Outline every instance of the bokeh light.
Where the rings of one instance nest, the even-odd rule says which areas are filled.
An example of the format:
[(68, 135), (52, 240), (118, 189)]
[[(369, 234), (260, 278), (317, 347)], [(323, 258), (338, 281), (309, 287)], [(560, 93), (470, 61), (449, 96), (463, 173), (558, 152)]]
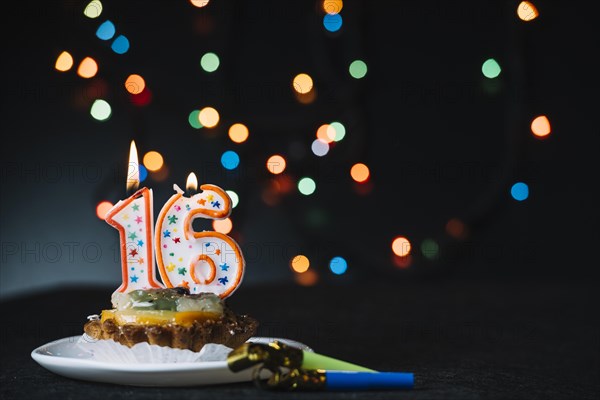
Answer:
[(355, 60), (350, 64), (349, 68), (349, 72), (352, 77), (356, 79), (360, 79), (364, 77), (367, 73), (368, 68), (365, 62), (361, 60)]
[(93, 58), (89, 57), (85, 57), (79, 65), (77, 72), (80, 77), (85, 78), (92, 78), (97, 74), (98, 70), (98, 66), (96, 62)]
[[(345, 136), (346, 135), (346, 131), (345, 127), (341, 122), (335, 121), (330, 124), (331, 129), (333, 129), (333, 130), (335, 134), (334, 141), (338, 142), (342, 140)], [(329, 136), (331, 132), (332, 131), (328, 129), (327, 133)]]
[(434, 240), (428, 238), (423, 240), (421, 244), (421, 251), (423, 255), (427, 258), (431, 260), (437, 259), (439, 255), (439, 246), (437, 242)]
[(522, 201), (526, 200), (529, 196), (529, 188), (527, 184), (523, 182), (518, 182), (514, 184), (513, 184), (511, 188), (511, 195), (514, 199), (518, 201)]
[(149, 151), (144, 155), (143, 160), (144, 165), (149, 171), (154, 172), (158, 171), (164, 166), (164, 161), (163, 157), (159, 152), (155, 151)]
[(70, 53), (66, 52), (68, 51), (63, 51), (58, 57), (55, 63), (55, 69), (59, 71), (64, 72), (70, 70), (72, 67), (74, 62), (73, 58)]
[(316, 184), (314, 180), (309, 177), (305, 177), (301, 179), (300, 179), (298, 183), (298, 189), (302, 195), (310, 195), (314, 193), (316, 189)]
[(229, 150), (223, 153), (221, 157), (221, 163), (224, 168), (229, 170), (233, 170), (239, 166), (240, 160), (239, 156), (235, 151)]
[(219, 57), (214, 53), (210, 52), (203, 55), (200, 62), (202, 68), (207, 72), (213, 72), (217, 70), (220, 64), (220, 62)]
[(106, 201), (102, 201), (96, 205), (96, 214), (99, 219), (104, 220), (105, 220), (105, 217), (108, 212), (113, 206), (112, 202)]
[(191, 127), (196, 129), (200, 129), (204, 126), (200, 123), (199, 117), (200, 111), (198, 110), (194, 110), (189, 114), (188, 119), (188, 121)]
[(319, 276), (317, 272), (313, 269), (309, 269), (309, 270), (303, 273), (298, 273), (294, 274), (294, 279), (299, 285), (304, 286), (311, 286), (315, 285), (318, 281), (319, 280)]
[(447, 223), (445, 227), (446, 232), (452, 237), (459, 240), (464, 240), (467, 236), (467, 227), (463, 221), (458, 218), (451, 218)]
[(138, 165), (139, 169), (139, 180), (140, 182), (144, 182), (147, 179), (148, 175), (148, 171), (146, 167), (142, 164), (140, 164)]
[(411, 244), (409, 240), (405, 237), (401, 236), (398, 236), (393, 240), (392, 245), (392, 250), (394, 254), (400, 257), (404, 257), (410, 254), (411, 250)]
[(543, 138), (547, 136), (551, 133), (551, 128), (550, 123), (547, 117), (542, 115), (533, 119), (531, 123), (531, 130), (534, 135), (538, 137)]
[(336, 32), (342, 27), (343, 21), (342, 16), (339, 14), (325, 14), (324, 18), (323, 19), (323, 25), (327, 31), (332, 32)]
[(236, 143), (242, 143), (246, 141), (249, 135), (249, 130), (244, 124), (238, 123), (232, 125), (229, 129), (228, 134), (231, 140)]
[(200, 8), (205, 7), (209, 2), (209, 0), (190, 0), (190, 3), (194, 6)]
[(224, 218), (226, 219), (218, 220), (213, 220), (212, 224), (214, 231), (224, 234), (226, 234), (230, 233), (233, 227), (232, 219), (228, 218)]
[(369, 178), (370, 174), (370, 170), (369, 169), (365, 164), (361, 163), (356, 163), (351, 167), (350, 174), (353, 180), (359, 183), (361, 183), (366, 182)]
[(324, 11), (328, 14), (337, 14), (342, 11), (343, 5), (343, 0), (324, 0), (322, 3), (323, 12)]
[(276, 154), (277, 155), (273, 155), (267, 160), (266, 164), (267, 170), (271, 173), (276, 175), (279, 174), (283, 173), (286, 167), (286, 162), (285, 158), (280, 155)]
[(305, 94), (309, 92), (313, 89), (313, 80), (308, 74), (304, 73), (300, 73), (294, 77), (293, 82), (293, 87), (295, 91), (301, 94)]
[(132, 94), (136, 95), (140, 93), (144, 90), (145, 86), (145, 82), (144, 80), (140, 75), (136, 74), (133, 74), (129, 75), (125, 82), (125, 87), (128, 92)]
[(298, 273), (302, 273), (306, 272), (309, 268), (310, 266), (310, 262), (309, 260), (306, 256), (302, 255), (295, 255), (290, 262), (290, 266), (292, 270)]
[(93, 0), (89, 3), (88, 3), (83, 12), (83, 14), (87, 17), (92, 19), (96, 18), (100, 16), (103, 10), (103, 7), (101, 1), (97, 0)]
[(329, 267), (332, 273), (337, 274), (335, 275), (340, 275), (344, 274), (347, 270), (348, 265), (345, 259), (339, 256), (336, 256), (330, 260)]
[(98, 99), (94, 101), (90, 110), (90, 113), (95, 120), (102, 121), (107, 120), (111, 115), (112, 112), (110, 104), (104, 100)]
[(231, 190), (227, 190), (226, 192), (229, 196), (231, 200), (231, 207), (234, 208), (238, 205), (239, 201), (239, 197), (237, 193), (235, 191)]
[(199, 111), (199, 121), (204, 127), (211, 128), (215, 127), (219, 122), (220, 118), (219, 114), (217, 110), (211, 107), (206, 107)]
[(527, 22), (533, 20), (540, 14), (534, 4), (529, 1), (522, 1), (517, 8), (517, 14), (520, 19)]
[(140, 93), (134, 95), (130, 95), (130, 99), (131, 103), (137, 106), (145, 106), (149, 104), (152, 100), (152, 93), (149, 89), (147, 85)]
[(108, 20), (104, 22), (97, 28), (96, 35), (99, 39), (104, 40), (110, 40), (114, 35), (116, 33), (116, 29), (113, 23), (109, 20)]
[(327, 124), (322, 124), (317, 130), (316, 135), (317, 139), (319, 139), (324, 142), (328, 144), (334, 141), (336, 135), (336, 131), (335, 130), (331, 125)]
[(129, 40), (123, 35), (119, 35), (113, 42), (111, 46), (111, 48), (115, 53), (119, 54), (123, 54), (127, 52), (129, 50), (130, 46)]
[(328, 143), (320, 139), (315, 139), (312, 144), (311, 147), (312, 152), (317, 156), (321, 157), (326, 155), (329, 151), (329, 147)]
[(500, 66), (495, 59), (491, 58), (490, 58), (483, 63), (482, 68), (482, 72), (484, 76), (490, 79), (496, 78), (501, 72), (501, 68)]

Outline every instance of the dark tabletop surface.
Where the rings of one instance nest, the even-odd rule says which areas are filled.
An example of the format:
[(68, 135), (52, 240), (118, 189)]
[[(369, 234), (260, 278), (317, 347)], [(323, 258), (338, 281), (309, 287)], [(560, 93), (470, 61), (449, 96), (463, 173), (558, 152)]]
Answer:
[(241, 288), (227, 303), (235, 311), (252, 315), (262, 323), (257, 335), (289, 338), (308, 344), (317, 352), (380, 370), (414, 372), (416, 382), (414, 390), (403, 391), (283, 393), (263, 391), (248, 383), (180, 388), (155, 388), (122, 386), (73, 380), (54, 374), (36, 363), (29, 355), (34, 348), (54, 340), (81, 333), (86, 316), (107, 307), (112, 289), (63, 289), (21, 298), (13, 298), (1, 303), (2, 323), (0, 346), (0, 399), (58, 398), (63, 399), (176, 399), (330, 398), (492, 399), (598, 399), (600, 376), (600, 324), (597, 311), (598, 293), (596, 282), (462, 282), (380, 283), (361, 286), (322, 286), (307, 288), (290, 286)]

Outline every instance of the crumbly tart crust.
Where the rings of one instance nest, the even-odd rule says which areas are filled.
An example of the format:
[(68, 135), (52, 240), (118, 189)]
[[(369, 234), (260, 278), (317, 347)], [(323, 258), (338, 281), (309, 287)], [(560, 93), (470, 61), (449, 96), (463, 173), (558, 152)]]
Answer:
[(145, 342), (156, 345), (195, 351), (200, 351), (205, 344), (212, 343), (221, 344), (231, 348), (235, 348), (241, 345), (256, 333), (258, 322), (253, 318), (246, 315), (236, 315), (230, 310), (225, 310), (224, 314), (219, 319), (209, 319), (201, 321), (196, 321), (190, 326), (184, 326), (175, 324), (161, 325), (147, 325), (131, 323), (120, 325), (112, 318), (107, 319), (103, 322), (99, 320), (88, 321), (84, 326), (85, 333), (93, 339), (111, 339), (123, 345), (130, 347), (141, 342)]

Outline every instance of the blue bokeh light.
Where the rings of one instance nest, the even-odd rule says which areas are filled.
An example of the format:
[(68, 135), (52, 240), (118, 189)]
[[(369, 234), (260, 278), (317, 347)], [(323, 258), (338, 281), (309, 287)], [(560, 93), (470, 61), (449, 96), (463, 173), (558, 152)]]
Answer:
[(104, 22), (97, 28), (96, 35), (99, 39), (104, 40), (110, 40), (114, 35), (116, 31), (116, 29), (113, 23), (109, 20), (108, 20)]
[(140, 164), (139, 165), (139, 176), (140, 182), (141, 182), (145, 181), (148, 175), (148, 171), (144, 165)]
[(323, 19), (323, 24), (326, 30), (330, 32), (334, 32), (338, 31), (341, 27), (343, 22), (342, 18), (340, 14), (326, 14)]
[(518, 201), (522, 201), (526, 200), (529, 196), (529, 189), (527, 184), (522, 182), (516, 182), (511, 188), (511, 194), (514, 199)]
[(112, 50), (116, 53), (118, 54), (122, 54), (126, 53), (129, 49), (130, 45), (129, 41), (125, 36), (121, 35), (119, 35), (113, 42), (111, 46)]
[(333, 258), (332, 258), (329, 264), (329, 267), (332, 272), (337, 275), (341, 275), (345, 273), (347, 270), (348, 265), (345, 259), (341, 257), (337, 256)]
[(221, 157), (221, 163), (225, 169), (232, 170), (238, 167), (239, 163), (240, 163), (240, 159), (238, 155), (235, 151), (228, 150), (223, 153)]

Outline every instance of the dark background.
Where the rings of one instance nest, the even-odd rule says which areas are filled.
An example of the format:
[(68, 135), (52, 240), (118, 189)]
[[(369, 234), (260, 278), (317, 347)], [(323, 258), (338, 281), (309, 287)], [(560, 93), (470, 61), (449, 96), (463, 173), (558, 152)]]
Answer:
[[(334, 286), (344, 300), (359, 292), (366, 296), (361, 315), (369, 315), (369, 291), (385, 283), (390, 297), (373, 301), (373, 307), (405, 301), (434, 313), (431, 329), (444, 319), (442, 310), (482, 323), (482, 315), (497, 316), (491, 326), (500, 326), (512, 316), (527, 325), (510, 325), (528, 348), (532, 332), (545, 332), (570, 310), (577, 310), (565, 331), (555, 331), (552, 344), (564, 343), (564, 358), (579, 339), (572, 332), (587, 329), (577, 351), (590, 357), (573, 361), (589, 380), (598, 376), (598, 319), (588, 314), (597, 282), (598, 198), (594, 190), (598, 180), (597, 67), (589, 58), (597, 51), (599, 34), (594, 14), (582, 6), (537, 0), (540, 16), (527, 24), (517, 18), (515, 1), (448, 2), (344, 1), (342, 30), (333, 34), (324, 30), (318, 1), (212, 1), (202, 10), (182, 1), (105, 1), (101, 18), (89, 19), (82, 14), (86, 1), (10, 2), (3, 6), (2, 58), (0, 237), (1, 241), (0, 295), (11, 308), (19, 298), (52, 289), (100, 286), (104, 299), (120, 284), (117, 232), (94, 215), (99, 201), (125, 199), (125, 170), (130, 140), (135, 139), (140, 155), (155, 149), (165, 157), (167, 175), (150, 175), (143, 185), (153, 188), (155, 215), (171, 195), (173, 182), (183, 187), (187, 174), (194, 170), (202, 183), (212, 183), (240, 194), (240, 204), (233, 210), (234, 236), (245, 252), (248, 264), (239, 299), (249, 306), (243, 310), (279, 324), (286, 313), (259, 311), (245, 302), (249, 295), (272, 299), (293, 285), (294, 299), (321, 295), (332, 313), (344, 307), (326, 293)], [(275, 196), (275, 204), (265, 204), (264, 195), (274, 185), (264, 163), (274, 152), (287, 156), (289, 178), (314, 177), (318, 190), (310, 197), (295, 191)], [(319, 125), (336, 120), (345, 124), (347, 136), (320, 159), (309, 148)], [(131, 42), (130, 51), (120, 56), (94, 35), (99, 24), (109, 18)], [(142, 74), (153, 96), (148, 106), (136, 106), (122, 84), (131, 73)], [(305, 105), (296, 101), (290, 82), (300, 72), (311, 74), (318, 94), (315, 102)], [(306, 254), (318, 279), (311, 289), (300, 285), (288, 262), (295, 254)], [(221, 112), (217, 128), (195, 130), (187, 123), (190, 111), (211, 105)], [(99, 97), (112, 104), (112, 118), (99, 123), (89, 115), (90, 105)], [(410, 259), (395, 259), (390, 247), (394, 236), (407, 236), (413, 245)], [(532, 118), (547, 114), (553, 132), (542, 141), (528, 130)], [(99, 73), (89, 81), (76, 76), (76, 66), (87, 55), (99, 62)], [(364, 162), (372, 169), (369, 184), (357, 185), (347, 173), (355, 162)], [(249, 141), (237, 145), (227, 138), (227, 128), (236, 121), (248, 125)], [(219, 165), (220, 154), (234, 149), (241, 157), (240, 168), (230, 173)], [(55, 59), (64, 49), (75, 57), (75, 67), (66, 73), (54, 70)], [(200, 57), (212, 50), (222, 62), (215, 73), (206, 73), (199, 66)], [(492, 57), (503, 67), (499, 77), (490, 81), (481, 74), (481, 64)], [(347, 73), (350, 61), (361, 58), (369, 65), (366, 77), (356, 81)], [(519, 180), (529, 184), (530, 197), (522, 203), (511, 198), (510, 186)], [(467, 235), (459, 239), (447, 234), (446, 225), (453, 217), (465, 222)], [(333, 256), (342, 256), (348, 261), (348, 273), (337, 277), (327, 267)], [(435, 260), (424, 257), (419, 246), (428, 237), (441, 245)], [(366, 360), (376, 367), (394, 369), (378, 355)], [(329, 346), (325, 338), (309, 334), (299, 338)], [(535, 358), (535, 366), (552, 362), (551, 355)]]

